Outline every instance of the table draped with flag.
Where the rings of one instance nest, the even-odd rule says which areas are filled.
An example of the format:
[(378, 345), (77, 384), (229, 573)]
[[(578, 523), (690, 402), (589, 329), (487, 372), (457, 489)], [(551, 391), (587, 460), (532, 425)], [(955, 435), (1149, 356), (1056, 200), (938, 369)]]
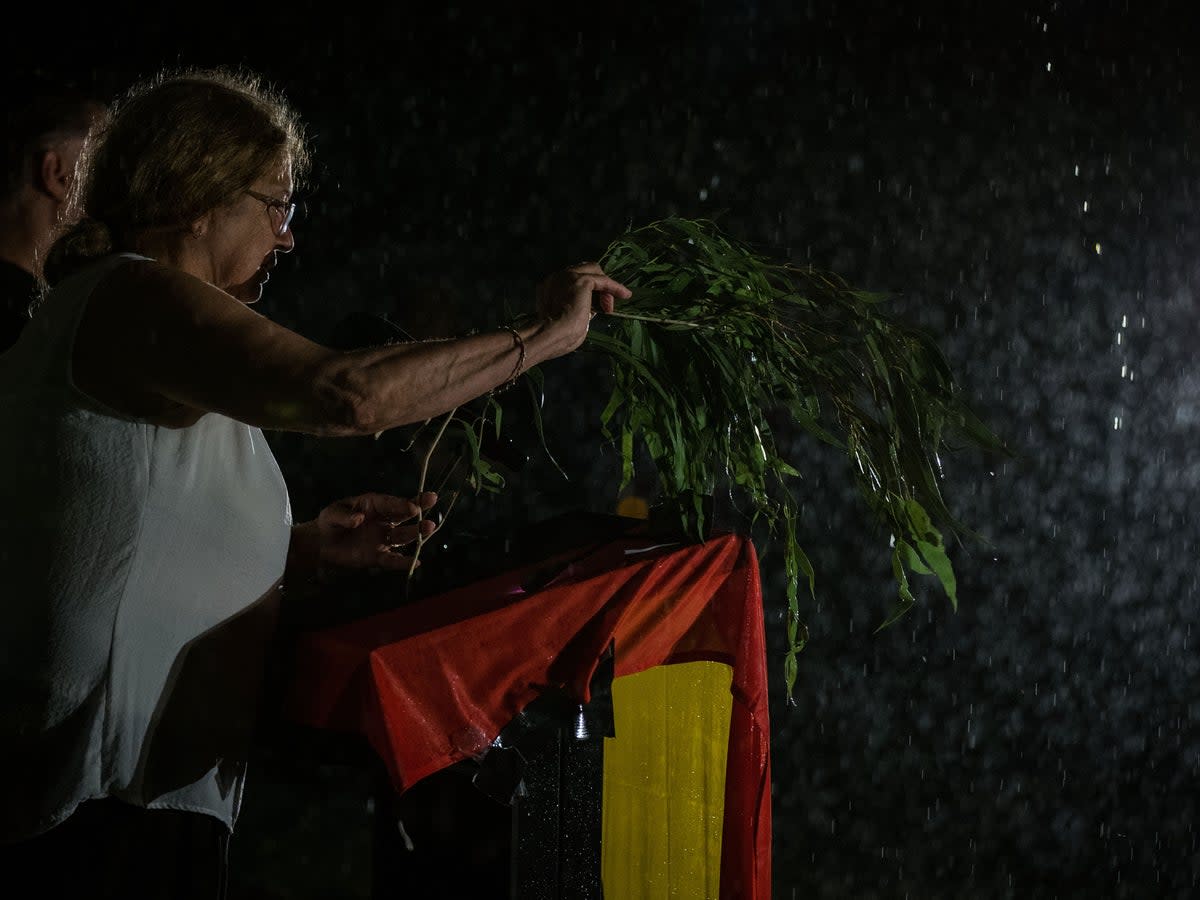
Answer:
[[(717, 729), (710, 715), (689, 716), (662, 727), (699, 730), (690, 737), (695, 762), (642, 767), (636, 777), (619, 777), (620, 755), (605, 748), (604, 878), (608, 894), (610, 883), (646, 884), (655, 879), (697, 878), (694, 896), (717, 896), (766, 900), (771, 896), (771, 800), (768, 709), (763, 616), (758, 560), (749, 538), (720, 533), (701, 543), (657, 543), (651, 538), (626, 536), (597, 542), (347, 623), (301, 632), (296, 641), (286, 717), (300, 725), (362, 734), (383, 762), (395, 790), (401, 794), (419, 780), (470, 757), (480, 758), (509, 721), (550, 686), (564, 690), (585, 704), (599, 659), (613, 646), (616, 744), (622, 743), (622, 699), (637, 694), (620, 686), (659, 667), (705, 663), (725, 669), (724, 681), (700, 680), (699, 704), (728, 711)], [(629, 811), (649, 808), (638, 797), (608, 798), (608, 792), (632, 790), (684, 805), (688, 815), (675, 815), (676, 822), (717, 815), (708, 866), (696, 862), (694, 841), (671, 841), (668, 822)], [(705, 783), (724, 787), (716, 791), (646, 783), (713, 762), (723, 769)], [(641, 723), (668, 715), (672, 697), (639, 713)], [(689, 743), (683, 738), (653, 742), (648, 752), (666, 754)], [(713, 752), (694, 753), (705, 740), (720, 742)]]

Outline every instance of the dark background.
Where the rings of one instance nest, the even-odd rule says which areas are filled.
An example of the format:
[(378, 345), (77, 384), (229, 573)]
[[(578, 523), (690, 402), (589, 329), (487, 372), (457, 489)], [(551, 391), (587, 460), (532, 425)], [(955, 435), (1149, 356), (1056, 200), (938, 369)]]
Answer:
[[(960, 611), (926, 585), (923, 604), (893, 628), (873, 635), (892, 603), (887, 537), (868, 521), (843, 461), (800, 434), (782, 435), (802, 479), (803, 541), (817, 570), (819, 602), (804, 611), (813, 641), (801, 657), (795, 710), (781, 703), (782, 571), (769, 554), (763, 569), (772, 682), (776, 897), (1190, 897), (1197, 891), (1198, 667), (1196, 648), (1200, 377), (1197, 367), (1197, 69), (1191, 3), (898, 3), (810, 2), (597, 5), (584, 17), (566, 13), (382, 10), (342, 17), (293, 5), (273, 16), (198, 10), (166, 20), (73, 19), (36, 38), (14, 27), (6, 37), (7, 66), (67, 69), (111, 92), (165, 64), (248, 64), (286, 92), (310, 126), (317, 163), (293, 253), (276, 272), (260, 310), (318, 340), (331, 340), (349, 312), (385, 313), (421, 337), (488, 326), (529, 305), (535, 283), (554, 268), (598, 255), (622, 229), (670, 214), (715, 217), (724, 229), (768, 252), (832, 269), (863, 288), (892, 292), (891, 311), (934, 332), (976, 411), (1020, 452), (1011, 462), (970, 450), (945, 456), (948, 505), (991, 540), (956, 547)], [(250, 780), (239, 877), (292, 897), (363, 895), (362, 784), (334, 766), (289, 790)], [(461, 502), (441, 553), (451, 554), (475, 533), (532, 522), (567, 509), (613, 510), (619, 470), (595, 423), (608, 386), (603, 362), (582, 353), (546, 364), (546, 430), (567, 482), (536, 453), (500, 497)], [(301, 518), (341, 492), (414, 488), (411, 461), (356, 443), (271, 435)]]

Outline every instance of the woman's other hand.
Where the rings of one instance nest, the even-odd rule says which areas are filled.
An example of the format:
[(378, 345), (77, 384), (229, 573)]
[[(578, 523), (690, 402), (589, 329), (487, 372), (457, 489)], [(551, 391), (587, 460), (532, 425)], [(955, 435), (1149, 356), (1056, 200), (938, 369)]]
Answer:
[(590, 321), (596, 312), (612, 313), (617, 299), (627, 299), (633, 295), (628, 288), (606, 275), (598, 263), (586, 262), (565, 269), (550, 275), (539, 284), (536, 293), (538, 314), (547, 321), (546, 327), (560, 330), (564, 336), (565, 352), (576, 349), (585, 340)]
[(427, 518), (418, 519), (437, 502), (437, 495), (433, 492), (425, 492), (412, 500), (379, 493), (369, 493), (343, 499), (326, 506), (316, 519), (319, 540), (318, 549), (321, 566), (349, 568), (375, 568), (407, 571), (412, 563), (412, 557), (401, 552), (403, 548), (415, 541), (419, 533), (426, 538), (436, 530), (436, 522)]

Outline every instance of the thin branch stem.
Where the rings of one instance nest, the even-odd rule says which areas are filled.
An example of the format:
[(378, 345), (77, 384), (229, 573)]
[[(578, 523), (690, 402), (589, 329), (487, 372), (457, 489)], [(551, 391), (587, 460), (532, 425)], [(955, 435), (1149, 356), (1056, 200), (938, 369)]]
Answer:
[(718, 326), (680, 320), (665, 318), (645, 316), (628, 313), (619, 312), (615, 311), (605, 314), (611, 317), (621, 318), (646, 322), (657, 324), (667, 324), (699, 329), (719, 330)]
[[(419, 506), (419, 497), (424, 491), (430, 460), (446, 429), (454, 417), (459, 407), (455, 407), (447, 413), (436, 435), (427, 450), (423, 459), (417, 493)], [(417, 566), (421, 549), (427, 538), (420, 533), (420, 525), (423, 520), (423, 510), (419, 509), (417, 520), (417, 543), (407, 576), (409, 584)]]
[(455, 460), (453, 464), (449, 467), (436, 488), (435, 491), (440, 495), (451, 476), (455, 473), (465, 457), (460, 454)]
[[(423, 545), (431, 539), (444, 527), (453, 508), (461, 492), (456, 490), (451, 494), (450, 501), (442, 513), (441, 519), (436, 525), (433, 531), (426, 535), (418, 535), (417, 541), (408, 575), (410, 581), (417, 564)], [(406, 590), (409, 583), (406, 581)]]

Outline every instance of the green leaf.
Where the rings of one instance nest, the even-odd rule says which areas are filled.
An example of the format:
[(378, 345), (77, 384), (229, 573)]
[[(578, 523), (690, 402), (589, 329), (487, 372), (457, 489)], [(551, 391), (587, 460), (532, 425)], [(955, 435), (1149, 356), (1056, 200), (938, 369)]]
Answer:
[(793, 697), (794, 685), (797, 679), (798, 671), (798, 666), (795, 651), (789, 648), (784, 657), (784, 675), (786, 698), (789, 703), (794, 702)]
[(911, 571), (926, 575), (932, 575), (933, 571), (922, 560), (912, 546), (902, 539), (896, 538), (896, 552), (900, 554), (903, 564)]
[(928, 566), (938, 578), (954, 610), (957, 611), (958, 606), (956, 578), (951, 563), (941, 543), (935, 544), (924, 541), (917, 541), (917, 549)]
[(884, 622), (875, 629), (876, 633), (892, 625), (910, 611), (915, 604), (915, 600), (909, 586), (901, 554), (898, 550), (893, 552), (892, 561), (892, 568), (897, 587), (899, 598), (898, 604)]

